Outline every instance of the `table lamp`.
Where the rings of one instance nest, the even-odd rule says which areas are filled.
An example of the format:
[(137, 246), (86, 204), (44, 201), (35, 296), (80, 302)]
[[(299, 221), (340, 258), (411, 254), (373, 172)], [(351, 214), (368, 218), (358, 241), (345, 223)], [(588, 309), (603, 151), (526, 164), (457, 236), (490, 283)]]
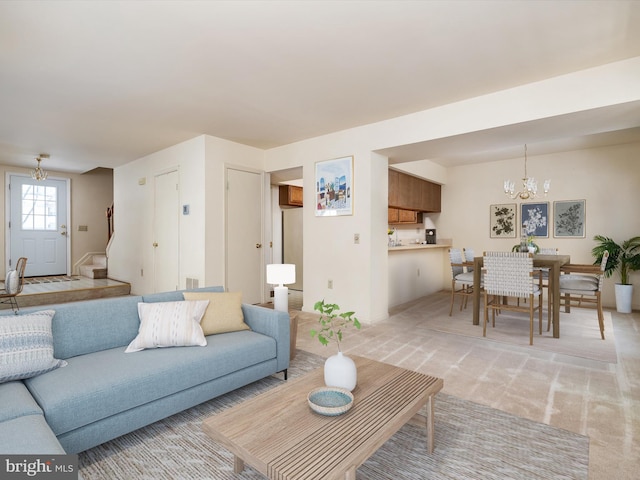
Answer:
[(288, 287), (284, 286), (284, 284), (288, 284), (295, 283), (295, 264), (267, 264), (267, 283), (275, 285), (279, 285), (274, 287), (274, 309), (280, 311), (288, 312)]

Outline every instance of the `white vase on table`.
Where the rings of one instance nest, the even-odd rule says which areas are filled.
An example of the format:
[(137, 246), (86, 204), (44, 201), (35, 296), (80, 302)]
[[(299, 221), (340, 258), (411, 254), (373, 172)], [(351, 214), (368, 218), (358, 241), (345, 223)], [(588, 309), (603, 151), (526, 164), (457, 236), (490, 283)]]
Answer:
[(357, 383), (357, 369), (354, 361), (339, 351), (337, 354), (330, 357), (325, 361), (324, 370), (324, 378), (326, 386), (344, 388), (350, 391), (354, 389)]

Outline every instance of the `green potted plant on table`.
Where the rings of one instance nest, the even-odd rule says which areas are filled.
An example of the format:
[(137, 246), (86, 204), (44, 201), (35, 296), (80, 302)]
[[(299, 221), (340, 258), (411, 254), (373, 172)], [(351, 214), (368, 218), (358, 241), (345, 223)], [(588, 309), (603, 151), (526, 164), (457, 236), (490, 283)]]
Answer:
[(615, 287), (616, 307), (618, 312), (623, 313), (630, 313), (633, 287), (629, 280), (629, 276), (630, 272), (640, 270), (640, 236), (633, 237), (619, 244), (612, 239), (601, 235), (596, 235), (593, 239), (598, 243), (592, 250), (592, 254), (596, 259), (595, 264), (601, 263), (604, 252), (608, 251), (609, 255), (604, 274), (607, 278), (613, 275), (614, 272), (618, 271), (620, 278), (620, 283), (616, 283)]
[(336, 304), (326, 303), (322, 300), (315, 303), (314, 310), (320, 312), (320, 316), (318, 320), (320, 328), (311, 330), (311, 337), (317, 337), (321, 344), (325, 346), (332, 342), (336, 343), (338, 349), (338, 353), (326, 359), (324, 370), (324, 377), (326, 386), (333, 386), (345, 388), (351, 391), (355, 388), (357, 381), (357, 372), (355, 364), (352, 359), (343, 355), (340, 345), (342, 341), (345, 329), (352, 326), (357, 329), (360, 329), (361, 325), (358, 319), (354, 316), (356, 312), (350, 311), (339, 313), (340, 307)]

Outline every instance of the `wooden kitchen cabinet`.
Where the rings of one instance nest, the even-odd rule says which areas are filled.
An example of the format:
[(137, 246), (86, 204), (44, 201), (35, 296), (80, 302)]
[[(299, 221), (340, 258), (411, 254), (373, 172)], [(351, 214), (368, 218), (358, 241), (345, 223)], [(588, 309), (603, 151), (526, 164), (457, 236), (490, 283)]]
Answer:
[(441, 185), (421, 179), (405, 173), (390, 169), (389, 172), (389, 194), (388, 205), (392, 208), (425, 212), (441, 212)]
[(388, 224), (417, 224), (423, 222), (423, 217), (422, 212), (400, 209), (392, 208), (388, 208)]
[(388, 169), (388, 196), (389, 200), (388, 202), (390, 206), (394, 206), (398, 204), (399, 186), (399, 182), (400, 172), (394, 170)]
[(298, 186), (288, 185), (281, 185), (279, 188), (279, 202), (280, 206), (299, 207), (303, 207), (303, 188)]
[(441, 185), (430, 182), (425, 181), (423, 187), (421, 191), (421, 210), (427, 212), (441, 212)]

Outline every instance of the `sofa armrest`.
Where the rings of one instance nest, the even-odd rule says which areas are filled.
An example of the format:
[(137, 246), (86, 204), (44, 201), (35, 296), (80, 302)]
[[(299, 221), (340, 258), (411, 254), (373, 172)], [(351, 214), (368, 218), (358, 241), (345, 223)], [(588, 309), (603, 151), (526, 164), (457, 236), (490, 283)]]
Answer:
[(242, 308), (245, 322), (253, 331), (275, 338), (277, 345), (277, 371), (282, 371), (288, 368), (290, 356), (290, 317), (288, 313), (254, 305), (242, 304)]

